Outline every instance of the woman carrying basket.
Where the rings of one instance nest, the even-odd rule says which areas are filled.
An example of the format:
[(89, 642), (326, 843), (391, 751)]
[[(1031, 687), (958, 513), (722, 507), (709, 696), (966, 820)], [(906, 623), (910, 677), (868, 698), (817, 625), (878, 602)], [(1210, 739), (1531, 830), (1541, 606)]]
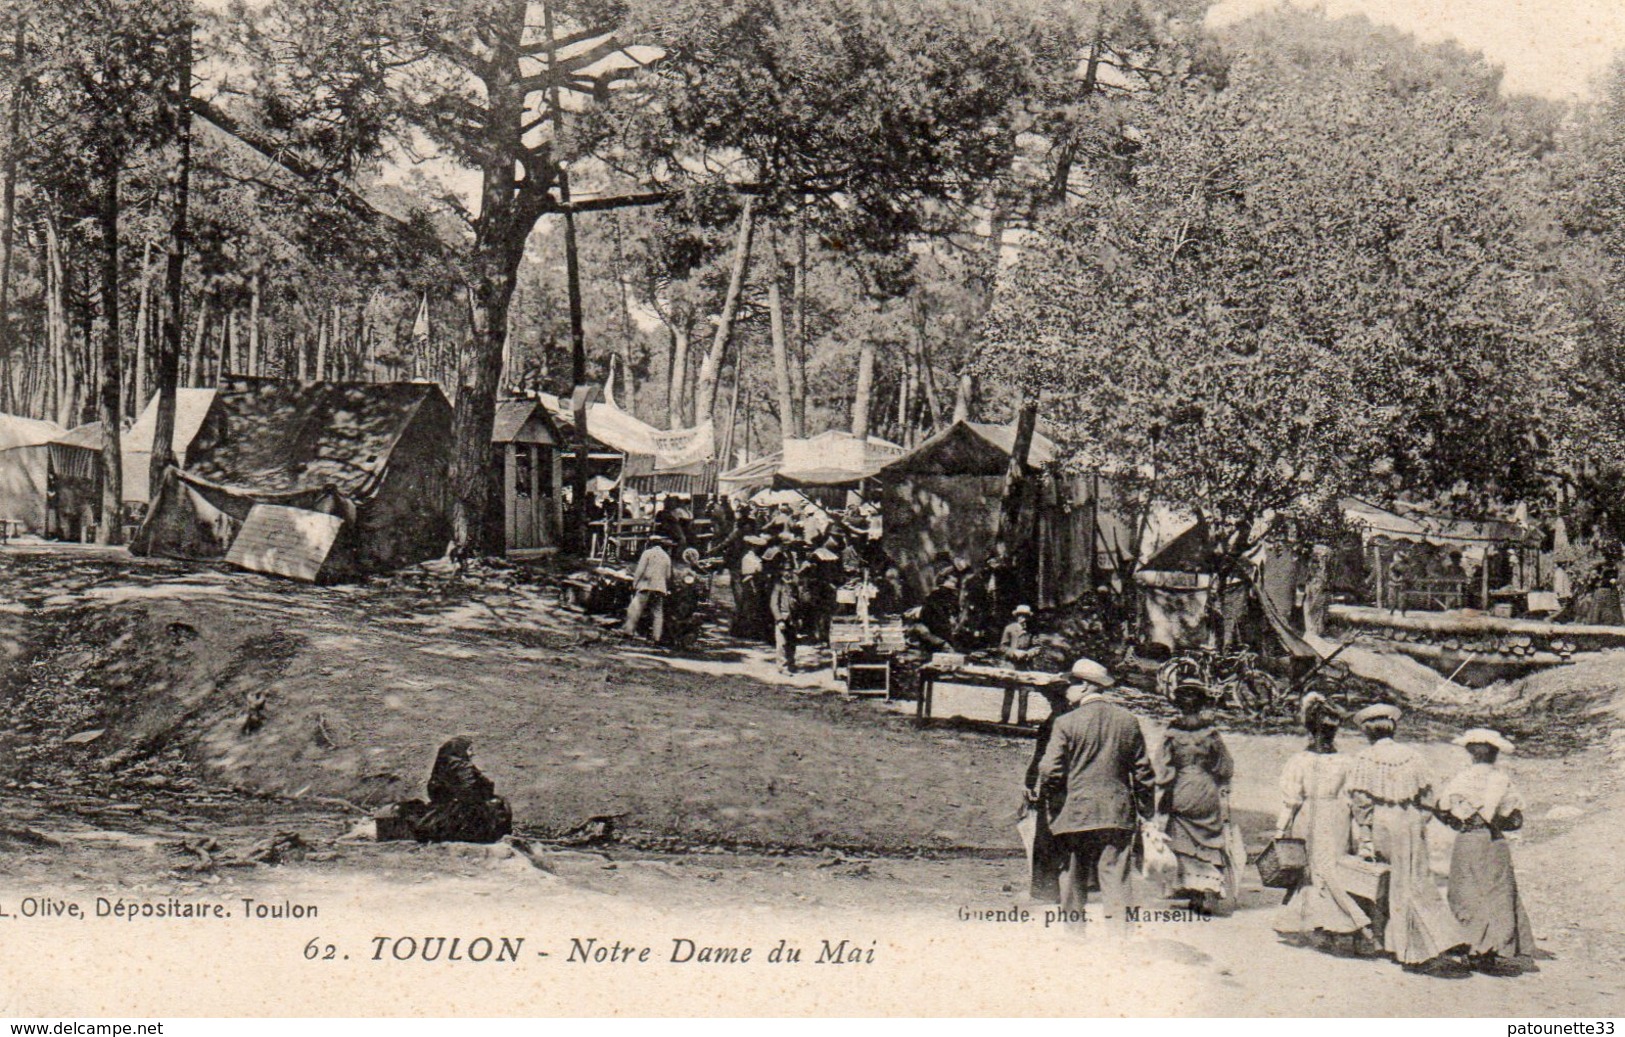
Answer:
[(1333, 953), (1357, 954), (1362, 939), (1370, 940), (1370, 919), (1337, 880), (1337, 862), (1350, 850), (1350, 811), (1345, 789), (1349, 767), (1348, 758), (1338, 754), (1335, 741), (1343, 713), (1318, 692), (1311, 692), (1301, 701), (1300, 718), (1311, 737), (1310, 745), (1289, 760), (1281, 775), (1282, 806), (1275, 837), (1299, 838), (1306, 842), (1308, 865), (1303, 878), (1281, 909), (1273, 927), (1282, 935), (1295, 935), (1317, 943)]

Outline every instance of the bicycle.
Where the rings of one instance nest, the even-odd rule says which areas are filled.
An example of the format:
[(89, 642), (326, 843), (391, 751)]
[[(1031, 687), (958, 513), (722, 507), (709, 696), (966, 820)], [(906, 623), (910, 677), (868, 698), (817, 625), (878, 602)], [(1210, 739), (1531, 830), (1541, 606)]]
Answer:
[(1246, 649), (1224, 653), (1205, 649), (1172, 658), (1156, 671), (1156, 685), (1159, 693), (1171, 701), (1176, 688), (1183, 683), (1197, 683), (1207, 688), (1215, 706), (1233, 708), (1254, 714), (1267, 713), (1279, 703), (1282, 693), (1280, 681), (1261, 668), (1259, 653)]

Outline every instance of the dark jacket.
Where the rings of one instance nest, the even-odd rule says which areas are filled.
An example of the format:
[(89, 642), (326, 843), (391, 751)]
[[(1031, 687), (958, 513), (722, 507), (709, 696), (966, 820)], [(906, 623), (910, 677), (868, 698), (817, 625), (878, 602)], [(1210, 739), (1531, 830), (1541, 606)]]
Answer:
[(1051, 823), (1052, 829), (1057, 835), (1105, 829), (1134, 829), (1139, 817), (1149, 817), (1153, 809), (1154, 773), (1138, 721), (1132, 713), (1099, 695), (1087, 695), (1074, 709), (1056, 720), (1038, 772), (1045, 785), (1064, 793), (1064, 799)]

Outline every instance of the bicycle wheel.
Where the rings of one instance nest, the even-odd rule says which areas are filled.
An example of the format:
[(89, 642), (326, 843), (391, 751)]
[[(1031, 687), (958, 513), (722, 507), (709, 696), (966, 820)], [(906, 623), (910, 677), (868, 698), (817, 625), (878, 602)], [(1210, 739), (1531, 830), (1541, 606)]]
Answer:
[(1187, 680), (1202, 680), (1202, 667), (1198, 661), (1188, 657), (1180, 656), (1170, 660), (1159, 668), (1156, 675), (1156, 685), (1158, 693), (1165, 699), (1172, 701), (1174, 692), (1179, 684)]
[(1249, 703), (1245, 707), (1250, 712), (1260, 715), (1270, 712), (1276, 705), (1281, 695), (1280, 684), (1273, 676), (1262, 670), (1250, 669), (1241, 675), (1237, 683), (1239, 688), (1244, 688)]

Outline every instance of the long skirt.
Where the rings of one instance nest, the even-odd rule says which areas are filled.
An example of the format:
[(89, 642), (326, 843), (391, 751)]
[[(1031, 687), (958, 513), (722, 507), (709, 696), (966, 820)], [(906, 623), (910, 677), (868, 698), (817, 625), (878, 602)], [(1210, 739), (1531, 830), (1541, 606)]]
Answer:
[(1209, 894), (1217, 897), (1235, 897), (1235, 887), (1231, 880), (1229, 844), (1233, 841), (1226, 818), (1225, 805), (1216, 784), (1204, 774), (1191, 776), (1181, 773), (1172, 790), (1172, 807), (1166, 827), (1169, 844), (1178, 861), (1178, 874), (1173, 886), (1174, 894), (1191, 893)]
[(1373, 807), (1372, 820), (1373, 847), (1378, 856), (1389, 863), (1390, 870), (1382, 948), (1403, 964), (1419, 964), (1466, 944), (1463, 934), (1433, 879), (1425, 836), (1426, 813), (1410, 805), (1378, 804)]
[(1343, 887), (1338, 878), (1337, 863), (1349, 845), (1349, 806), (1343, 796), (1306, 798), (1293, 822), (1291, 835), (1306, 840), (1309, 864), (1305, 878), (1279, 913), (1273, 925), (1277, 932), (1308, 934), (1318, 931), (1345, 934), (1357, 932), (1370, 925), (1370, 919)]
[(1535, 948), (1531, 924), (1519, 897), (1508, 843), (1484, 829), (1459, 833), (1451, 857), (1448, 902), (1470, 945), (1470, 954), (1512, 958), (1533, 954)]

